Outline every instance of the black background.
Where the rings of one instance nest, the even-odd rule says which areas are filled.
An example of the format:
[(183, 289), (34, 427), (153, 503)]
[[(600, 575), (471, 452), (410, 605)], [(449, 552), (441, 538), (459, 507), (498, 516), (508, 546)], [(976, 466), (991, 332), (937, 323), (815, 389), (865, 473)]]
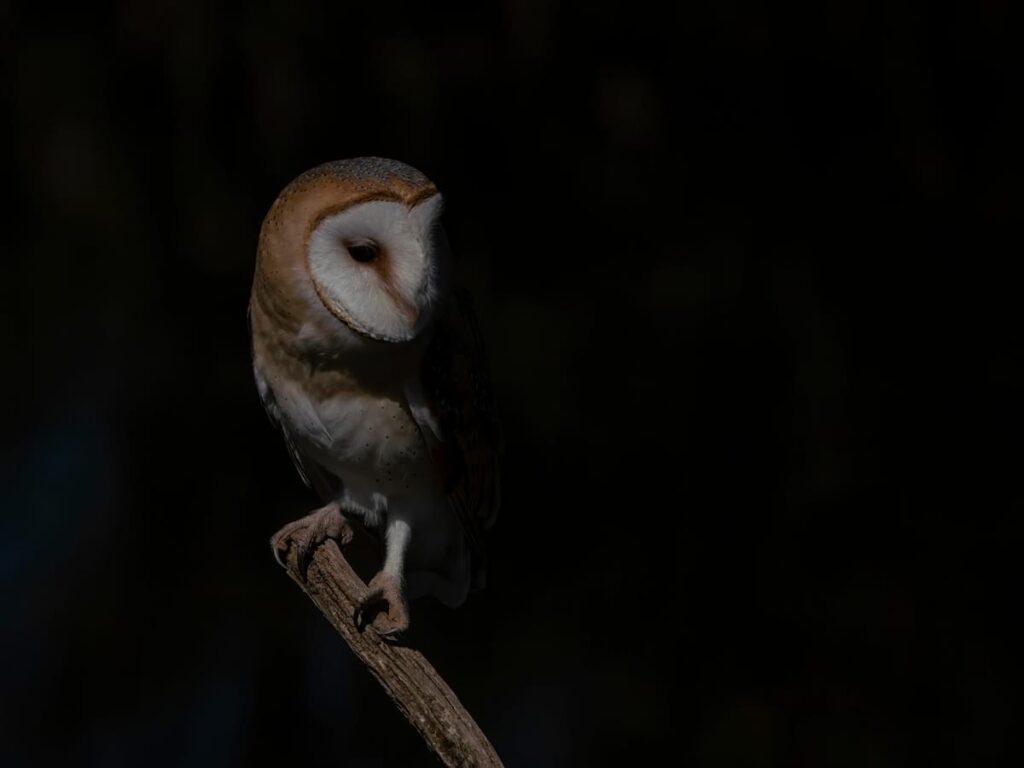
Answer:
[(507, 440), (502, 517), (493, 533), (489, 588), (455, 613), (427, 601), (413, 606), (414, 638), (468, 705), (509, 766), (645, 764), (667, 750), (667, 762), (698, 766), (990, 765), (1006, 760), (1018, 737), (1015, 645), (1006, 633), (1019, 610), (1012, 518), (1019, 506), (1019, 341), (1010, 328), (1019, 285), (1008, 277), (1020, 192), (1018, 128), (1009, 117), (1020, 92), (1008, 3), (691, 3), (673, 11), (635, 4), (510, 2), (504, 5), (276, 2), (179, 4), (134, 1), (58, 13), (47, 3), (0, 3), (5, 148), (4, 401), (0, 762), (4, 765), (432, 765), (417, 736), (269, 555), (269, 534), (314, 506), (261, 410), (252, 380), (245, 315), (260, 220), (279, 190), (299, 172), (330, 159), (372, 154), (395, 157), (424, 170), (447, 196), (446, 228), (485, 329)]

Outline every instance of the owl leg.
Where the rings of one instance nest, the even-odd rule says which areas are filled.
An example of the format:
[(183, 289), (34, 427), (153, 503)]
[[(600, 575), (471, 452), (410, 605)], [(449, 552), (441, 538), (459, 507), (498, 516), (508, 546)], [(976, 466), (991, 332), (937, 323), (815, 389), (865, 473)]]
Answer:
[(285, 566), (285, 560), (289, 549), (293, 544), (297, 549), (297, 560), (299, 571), (304, 577), (317, 547), (327, 539), (335, 539), (342, 547), (351, 542), (354, 532), (350, 524), (342, 514), (338, 502), (333, 502), (302, 518), (286, 525), (271, 538), (271, 545), (275, 558), (281, 566)]
[(357, 607), (355, 619), (360, 630), (369, 625), (386, 637), (392, 637), (406, 630), (409, 625), (408, 609), (403, 588), (403, 576), (405, 556), (411, 534), (411, 528), (405, 520), (393, 519), (388, 522), (385, 537), (385, 561), (382, 568), (369, 583), (367, 593)]

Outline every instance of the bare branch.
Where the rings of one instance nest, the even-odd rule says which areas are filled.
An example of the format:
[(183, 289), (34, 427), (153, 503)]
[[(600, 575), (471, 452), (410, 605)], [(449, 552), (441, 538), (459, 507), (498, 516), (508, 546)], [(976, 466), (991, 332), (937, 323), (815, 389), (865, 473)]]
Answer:
[(446, 683), (422, 654), (412, 648), (392, 644), (381, 638), (371, 627), (359, 632), (354, 620), (357, 602), (367, 591), (367, 587), (347, 562), (334, 541), (328, 540), (317, 549), (307, 571), (307, 579), (303, 580), (297, 567), (295, 548), (290, 549), (286, 562), (287, 572), (304, 591), (348, 644), (354, 653), (368, 668), (407, 719), (415, 726), (430, 748), (446, 766), (484, 767), (501, 766), (501, 761), (486, 737)]

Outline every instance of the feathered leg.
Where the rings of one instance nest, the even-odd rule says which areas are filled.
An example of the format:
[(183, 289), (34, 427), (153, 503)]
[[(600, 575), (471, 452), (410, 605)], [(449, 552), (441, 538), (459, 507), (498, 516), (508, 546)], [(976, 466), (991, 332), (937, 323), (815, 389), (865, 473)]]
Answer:
[(361, 630), (369, 624), (384, 636), (395, 636), (409, 627), (408, 609), (403, 590), (403, 576), (406, 553), (411, 536), (411, 528), (404, 519), (392, 519), (387, 524), (385, 535), (385, 559), (383, 567), (369, 583), (369, 591), (356, 610), (356, 621)]

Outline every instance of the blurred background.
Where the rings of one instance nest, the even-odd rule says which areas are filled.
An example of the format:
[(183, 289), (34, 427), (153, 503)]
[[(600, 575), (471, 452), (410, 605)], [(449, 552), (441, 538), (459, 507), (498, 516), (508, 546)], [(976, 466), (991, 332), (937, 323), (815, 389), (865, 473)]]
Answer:
[(489, 587), (458, 611), (417, 602), (412, 637), (464, 700), (509, 766), (609, 766), (668, 762), (694, 766), (999, 765), (1020, 738), (1017, 644), (1007, 634), (1020, 602), (1012, 583), (1021, 548), (1010, 527), (1019, 506), (1021, 353), (1014, 320), (1019, 284), (1007, 278), (1020, 211), (1020, 127), (1009, 116), (1020, 90), (1007, 3), (844, 2), (765, 7), (745, 2), (697, 2), (672, 10), (638, 3), (320, 3), (309, 0), (178, 3), (130, 0), (58, 12), (48, 3), (0, 2), (5, 254), (2, 281), (5, 414), (0, 482), (0, 765), (434, 765), (419, 739), (315, 609), (271, 559), (268, 536), (314, 506), (259, 404), (250, 369), (246, 309), (260, 220), (281, 188), (303, 170), (333, 158), (393, 156), (424, 170), (447, 195), (446, 229), (483, 323), (506, 433), (503, 513), (492, 535)]

